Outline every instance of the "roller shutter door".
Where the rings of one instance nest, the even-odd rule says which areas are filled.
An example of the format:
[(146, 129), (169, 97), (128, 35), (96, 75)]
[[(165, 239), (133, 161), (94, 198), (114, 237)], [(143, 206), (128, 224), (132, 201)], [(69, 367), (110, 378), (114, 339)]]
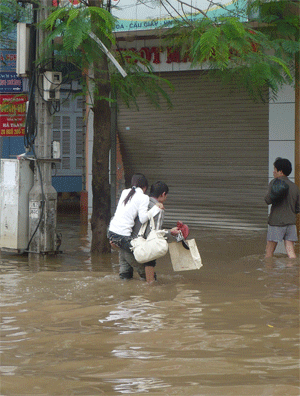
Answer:
[(244, 91), (235, 86), (234, 82), (229, 86), (224, 87), (218, 81), (207, 78), (207, 72), (189, 72), (168, 73), (161, 75), (171, 81), (175, 89), (170, 95), (173, 103), (173, 110), (168, 110), (165, 104), (157, 111), (143, 97), (139, 101), (139, 111), (120, 106), (118, 118), (118, 128), (125, 169), (128, 173), (141, 172), (147, 176), (150, 183), (159, 180), (165, 181), (169, 186), (170, 190), (166, 204), (166, 227), (179, 219), (196, 228), (211, 226), (242, 229), (258, 229), (266, 227), (267, 207), (263, 201), (268, 181), (268, 103), (254, 103)]

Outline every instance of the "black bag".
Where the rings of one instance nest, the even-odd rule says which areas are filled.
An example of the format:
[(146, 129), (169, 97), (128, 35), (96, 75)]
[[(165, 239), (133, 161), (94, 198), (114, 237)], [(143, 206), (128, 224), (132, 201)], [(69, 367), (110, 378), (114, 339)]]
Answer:
[(279, 203), (287, 196), (289, 188), (289, 186), (284, 180), (277, 178), (276, 178), (272, 185), (270, 193), (270, 198), (273, 204)]

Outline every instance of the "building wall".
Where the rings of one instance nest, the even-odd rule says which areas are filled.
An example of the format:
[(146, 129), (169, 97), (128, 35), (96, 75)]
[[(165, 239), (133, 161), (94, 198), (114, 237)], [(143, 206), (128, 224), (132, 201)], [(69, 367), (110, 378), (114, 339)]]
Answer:
[[(273, 178), (273, 164), (276, 158), (279, 157), (287, 158), (291, 161), (293, 169), (290, 178), (294, 183), (295, 179), (295, 92), (292, 86), (284, 86), (280, 91), (275, 101), (269, 103), (269, 183)], [(276, 249), (276, 253), (285, 253), (284, 243), (279, 243)], [(268, 209), (270, 210), (270, 205)]]
[(295, 177), (294, 169), (295, 165), (295, 92), (292, 86), (284, 86), (279, 93), (276, 101), (270, 102), (269, 107), (269, 180), (272, 180), (273, 164), (276, 158), (279, 157), (287, 158), (291, 161), (293, 168), (290, 178), (294, 181)]

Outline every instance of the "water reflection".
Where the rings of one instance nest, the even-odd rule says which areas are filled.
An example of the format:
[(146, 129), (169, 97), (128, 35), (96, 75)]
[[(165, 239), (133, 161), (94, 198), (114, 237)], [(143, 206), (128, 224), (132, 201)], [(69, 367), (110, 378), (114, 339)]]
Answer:
[(124, 378), (122, 379), (107, 381), (114, 384), (114, 390), (119, 393), (124, 394), (132, 394), (148, 392), (153, 390), (153, 391), (157, 390), (162, 391), (165, 389), (165, 393), (167, 390), (172, 385), (164, 383), (161, 379), (156, 378), (134, 378), (130, 379)]
[(135, 332), (145, 332), (156, 331), (163, 326), (163, 319), (166, 315), (164, 312), (158, 313), (156, 306), (140, 296), (132, 296), (130, 300), (120, 303), (115, 310), (111, 311), (105, 319), (99, 319), (99, 323), (112, 322), (120, 329), (120, 333), (123, 334)]
[(112, 351), (112, 355), (113, 355), (118, 358), (137, 359), (145, 359), (162, 358), (166, 356), (166, 355), (161, 354), (157, 353), (151, 353), (150, 351), (146, 351), (141, 348), (143, 347), (139, 347), (138, 346), (134, 347), (130, 347), (126, 349), (121, 348), (121, 347)]
[[(168, 257), (158, 263), (157, 270), (159, 282), (152, 288), (136, 278), (129, 282), (118, 279), (118, 255), (112, 254), (97, 258), (89, 254), (89, 235), (84, 233), (76, 219), (70, 218), (63, 229), (63, 254), (56, 257), (1, 255), (0, 264), (1, 311), (0, 330), (2, 335), (0, 349), (2, 379), (0, 393), (13, 396), (34, 395), (108, 395), (127, 394), (233, 396), (271, 395), (276, 396), (299, 396), (299, 259), (291, 260), (279, 254), (270, 261), (264, 259), (260, 243), (261, 235), (254, 234), (244, 239), (222, 233), (213, 240), (211, 231), (202, 232), (199, 244), (204, 265), (201, 270), (174, 274)], [(242, 249), (229, 253), (236, 245), (247, 244), (246, 254)]]

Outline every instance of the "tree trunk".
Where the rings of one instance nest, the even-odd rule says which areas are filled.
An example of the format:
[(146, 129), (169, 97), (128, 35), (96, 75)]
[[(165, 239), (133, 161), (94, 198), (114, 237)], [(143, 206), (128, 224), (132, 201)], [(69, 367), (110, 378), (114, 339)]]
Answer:
[(109, 102), (103, 99), (96, 99), (103, 97), (109, 98), (110, 88), (110, 84), (107, 60), (105, 56), (95, 64), (96, 95), (94, 102), (94, 120), (93, 124), (94, 130), (93, 146), (92, 169), (92, 182), (93, 204), (93, 209), (91, 221), (92, 235), (91, 251), (98, 254), (110, 252), (110, 246), (107, 237), (107, 228), (111, 217), (110, 210), (110, 196), (109, 173), (110, 128), (111, 124), (111, 114)]

